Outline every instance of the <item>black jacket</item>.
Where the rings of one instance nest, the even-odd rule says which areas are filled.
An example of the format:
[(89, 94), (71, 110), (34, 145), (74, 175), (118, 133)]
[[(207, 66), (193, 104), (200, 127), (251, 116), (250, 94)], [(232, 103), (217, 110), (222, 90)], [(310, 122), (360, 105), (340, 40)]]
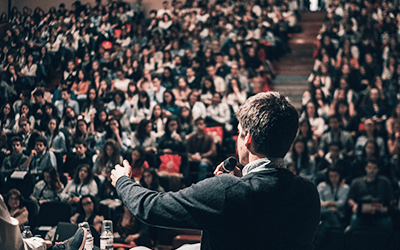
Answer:
[[(261, 171), (253, 171), (241, 178), (228, 174), (224, 174), (212, 177), (177, 192), (159, 193), (143, 188), (132, 180), (125, 176), (118, 179), (116, 186), (118, 194), (124, 203), (137, 218), (148, 224), (163, 227), (198, 229), (203, 230), (201, 245), (201, 249), (254, 249), (264, 250), (269, 249), (312, 249), (312, 243), (320, 218), (320, 204), (318, 192), (314, 184), (300, 177), (294, 175), (285, 168), (272, 168), (271, 164)], [(267, 164), (261, 164), (263, 168)]]

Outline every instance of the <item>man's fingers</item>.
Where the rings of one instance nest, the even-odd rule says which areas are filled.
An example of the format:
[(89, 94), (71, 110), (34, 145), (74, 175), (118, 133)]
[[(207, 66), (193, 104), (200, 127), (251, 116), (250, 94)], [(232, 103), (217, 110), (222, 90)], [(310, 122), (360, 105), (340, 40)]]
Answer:
[(128, 161), (126, 160), (124, 160), (123, 163), (123, 165), (125, 169), (125, 173), (129, 175), (130, 175), (131, 171), (131, 167)]

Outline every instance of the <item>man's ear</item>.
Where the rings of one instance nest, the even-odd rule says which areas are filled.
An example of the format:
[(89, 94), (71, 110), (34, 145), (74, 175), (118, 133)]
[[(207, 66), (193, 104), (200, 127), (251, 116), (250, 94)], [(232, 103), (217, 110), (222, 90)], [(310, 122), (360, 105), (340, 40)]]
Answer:
[(245, 146), (249, 149), (250, 145), (251, 147), (252, 142), (252, 138), (250, 132), (247, 132), (247, 134), (245, 138), (246, 144), (245, 142)]

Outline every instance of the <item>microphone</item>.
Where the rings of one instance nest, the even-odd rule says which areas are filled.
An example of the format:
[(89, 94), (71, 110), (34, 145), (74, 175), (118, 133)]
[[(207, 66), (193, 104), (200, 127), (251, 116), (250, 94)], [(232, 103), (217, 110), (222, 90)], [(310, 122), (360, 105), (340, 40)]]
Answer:
[(234, 157), (230, 157), (223, 161), (222, 166), (220, 170), (221, 171), (225, 173), (228, 173), (234, 170), (236, 166), (237, 161), (236, 160)]

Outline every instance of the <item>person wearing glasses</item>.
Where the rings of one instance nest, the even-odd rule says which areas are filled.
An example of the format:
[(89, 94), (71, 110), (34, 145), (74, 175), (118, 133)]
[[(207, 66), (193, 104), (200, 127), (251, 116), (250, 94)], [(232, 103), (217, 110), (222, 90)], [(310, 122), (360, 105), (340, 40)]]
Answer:
[(93, 178), (94, 176), (91, 167), (87, 164), (83, 164), (78, 166), (74, 175), (73, 179), (69, 181), (67, 185), (63, 191), (60, 195), (61, 201), (74, 205), (78, 204), (84, 195), (89, 195), (96, 196), (98, 192), (98, 188), (96, 183)]

